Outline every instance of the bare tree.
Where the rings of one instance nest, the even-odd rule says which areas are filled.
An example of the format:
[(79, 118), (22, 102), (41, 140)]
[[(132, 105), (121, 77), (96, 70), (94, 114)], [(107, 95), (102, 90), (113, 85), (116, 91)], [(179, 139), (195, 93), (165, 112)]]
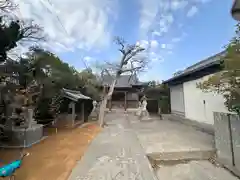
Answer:
[(15, 9), (17, 6), (10, 0), (0, 0), (0, 13), (1, 11), (4, 12), (10, 12), (10, 11)]
[(24, 21), (19, 21), (20, 28), (18, 38), (20, 39), (18, 40), (25, 41), (41, 41), (45, 40), (45, 37), (44, 32), (42, 27), (37, 24), (35, 24), (32, 20), (28, 21), (26, 20), (22, 20)]
[(99, 123), (101, 127), (105, 124), (104, 121), (105, 110), (107, 105), (108, 100), (110, 99), (113, 93), (115, 85), (119, 77), (123, 74), (129, 73), (132, 75), (144, 70), (144, 69), (148, 63), (148, 61), (147, 57), (143, 53), (145, 49), (144, 48), (140, 46), (135, 44), (131, 45), (127, 44), (126, 43), (122, 38), (117, 37), (115, 40), (116, 44), (120, 47), (119, 51), (121, 52), (121, 60), (118, 62), (113, 63), (107, 62), (106, 61), (105, 65), (101, 67), (102, 75), (106, 73), (110, 76), (112, 76), (113, 80), (109, 87), (108, 93), (105, 93), (100, 106), (99, 119)]
[[(23, 45), (27, 43), (39, 42), (43, 40), (45, 40), (44, 32), (42, 28), (36, 24), (35, 24), (31, 21), (21, 20), (23, 21), (17, 20), (15, 20), (10, 22), (9, 21), (9, 25), (2, 24), (2, 27), (0, 27), (0, 43), (1, 41), (0, 48), (0, 62), (4, 62), (7, 58), (7, 53), (19, 45)], [(1, 16), (0, 18), (0, 24), (1, 22)]]

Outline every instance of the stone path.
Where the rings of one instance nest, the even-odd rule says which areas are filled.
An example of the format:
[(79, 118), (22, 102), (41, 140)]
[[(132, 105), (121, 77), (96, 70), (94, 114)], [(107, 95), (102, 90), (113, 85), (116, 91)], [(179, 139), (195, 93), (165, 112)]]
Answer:
[(187, 152), (189, 155), (189, 152), (214, 152), (215, 148), (214, 147), (214, 137), (208, 134), (198, 131), (193, 128), (180, 123), (175, 122), (167, 120), (153, 119), (147, 121), (141, 122), (134, 117), (130, 118), (131, 125), (138, 137), (141, 143), (145, 150), (146, 154), (151, 155), (149, 154), (171, 153), (175, 153), (179, 154), (181, 152)]
[(193, 128), (180, 123), (175, 122), (167, 120), (168, 119), (160, 120), (155, 118), (148, 121), (141, 122), (134, 117), (129, 118), (132, 127), (144, 149), (146, 154), (150, 157), (153, 162), (155, 166), (155, 171), (158, 178), (162, 180), (231, 180), (238, 180), (238, 178), (232, 175), (230, 172), (223, 168), (217, 167), (209, 162), (208, 159), (213, 155), (215, 150), (214, 145), (214, 136), (204, 133)]
[(159, 179), (168, 180), (239, 180), (239, 179), (223, 168), (214, 166), (214, 165), (207, 161), (194, 161), (184, 164), (179, 164), (171, 166), (163, 166), (158, 169), (156, 173), (159, 178)]
[(126, 114), (125, 116), (123, 112), (115, 113), (108, 113), (106, 119), (109, 126), (104, 128), (102, 132), (98, 135), (89, 147), (86, 153), (73, 170), (73, 171), (68, 180), (157, 180), (157, 179), (146, 156), (142, 147), (141, 146), (135, 133), (131, 128), (131, 127)]
[[(223, 168), (215, 166), (208, 161), (204, 160), (209, 158), (211, 154), (202, 154), (198, 152), (214, 152), (213, 136), (209, 135), (182, 124), (166, 120), (152, 120), (139, 122), (134, 115), (116, 111), (113, 113), (108, 113), (106, 117), (108, 126), (104, 128), (102, 132), (95, 138), (85, 154), (73, 170), (68, 180), (155, 180), (159, 179), (168, 180), (226, 180), (235, 180), (239, 179)], [(154, 172), (146, 155), (150, 157), (156, 165)], [(159, 156), (159, 159), (152, 159), (158, 156), (149, 156), (155, 153), (166, 156)]]

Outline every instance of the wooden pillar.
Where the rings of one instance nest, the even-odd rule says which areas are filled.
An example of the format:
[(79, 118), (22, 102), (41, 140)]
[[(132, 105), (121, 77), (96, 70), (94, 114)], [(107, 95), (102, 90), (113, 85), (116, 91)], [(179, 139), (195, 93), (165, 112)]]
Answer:
[(82, 119), (84, 123), (85, 121), (85, 113), (84, 109), (85, 111), (84, 106), (84, 101), (82, 101), (81, 108), (81, 115), (82, 115), (81, 119)]
[(71, 102), (72, 114), (72, 126), (74, 126), (75, 122), (75, 102)]
[(124, 94), (125, 92), (125, 97), (124, 106), (125, 112), (127, 109), (127, 92), (125, 90)]

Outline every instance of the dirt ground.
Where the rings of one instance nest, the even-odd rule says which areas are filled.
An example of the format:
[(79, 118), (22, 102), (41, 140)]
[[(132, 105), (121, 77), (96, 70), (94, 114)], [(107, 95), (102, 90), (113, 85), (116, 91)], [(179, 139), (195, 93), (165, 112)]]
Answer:
[[(79, 160), (86, 150), (89, 144), (96, 135), (100, 132), (100, 128), (94, 123), (90, 123), (85, 125), (82, 127), (69, 130), (58, 130), (58, 133), (56, 134), (52, 132), (51, 135), (40, 143), (33, 146), (24, 150), (25, 152), (29, 152), (31, 154), (29, 156), (25, 157), (21, 168), (16, 171), (16, 175), (15, 180), (66, 180), (70, 174), (76, 163)], [(0, 149), (0, 159), (5, 163), (14, 160), (19, 157), (21, 150), (8, 150)], [(2, 162), (0, 165), (4, 165)]]

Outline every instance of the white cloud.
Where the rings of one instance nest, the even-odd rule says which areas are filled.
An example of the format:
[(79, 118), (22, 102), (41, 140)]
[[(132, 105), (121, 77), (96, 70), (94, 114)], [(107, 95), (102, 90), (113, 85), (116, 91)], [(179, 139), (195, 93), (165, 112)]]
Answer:
[(182, 40), (182, 38), (180, 37), (176, 37), (172, 39), (172, 42), (178, 42)]
[(198, 8), (196, 6), (192, 6), (188, 12), (187, 13), (187, 17), (191, 17), (195, 15), (198, 11)]
[(151, 52), (150, 54), (151, 56), (155, 56), (157, 54), (155, 52)]
[(159, 53), (153, 52), (150, 53), (150, 58), (153, 63), (157, 62), (158, 63), (164, 62), (164, 59)]
[(109, 24), (109, 14), (113, 15), (114, 11), (116, 14), (115, 1), (105, 0), (100, 1), (94, 0), (87, 0), (89, 1), (81, 0), (37, 0), (15, 0), (16, 3), (19, 4), (19, 10), (18, 15), (23, 18), (30, 18), (34, 20), (38, 24), (44, 27), (45, 32), (49, 36), (49, 40), (48, 44), (51, 48), (59, 50), (67, 51), (75, 48), (79, 48), (90, 49), (96, 47), (102, 47), (107, 46), (111, 39), (111, 27)]
[(165, 19), (161, 19), (159, 23), (160, 27), (162, 28), (166, 28), (167, 26), (167, 21)]
[(95, 58), (93, 58), (89, 56), (86, 56), (82, 59), (85, 59), (83, 60), (89, 62), (93, 60)]
[(207, 3), (211, 1), (212, 0), (201, 0), (202, 3)]
[[(175, 20), (178, 15), (182, 16), (183, 15), (178, 13), (183, 13), (190, 17), (194, 15), (198, 12), (198, 5), (208, 2), (212, 0), (140, 0), (140, 8), (141, 6), (140, 15), (140, 20), (139, 24), (140, 28), (140, 34), (141, 38), (145, 38), (145, 37), (150, 34), (147, 33), (151, 32), (153, 36), (162, 36), (170, 31), (172, 27), (176, 28)], [(190, 9), (186, 8), (190, 7)], [(181, 10), (183, 11), (178, 11)], [(180, 23), (182, 22), (177, 22)]]
[(169, 30), (171, 25), (173, 24), (174, 20), (173, 16), (171, 14), (168, 14), (164, 15), (160, 18), (159, 23), (159, 32), (163, 34), (163, 33), (167, 33)]
[(202, 3), (207, 3), (211, 1), (212, 0), (194, 0), (195, 2)]
[(167, 44), (163, 43), (162, 45), (161, 43), (161, 48), (164, 49), (168, 50), (172, 50), (174, 46), (172, 45), (174, 44), (168, 44), (170, 43)]
[(151, 43), (151, 48), (157, 48), (158, 46), (158, 42), (156, 40), (152, 40)]
[(168, 32), (170, 28), (170, 27), (174, 22), (174, 18), (172, 10), (176, 10), (182, 7), (184, 3), (179, 0), (175, 0), (171, 1), (167, 0), (160, 0), (162, 1), (156, 0), (140, 0), (141, 7), (140, 16), (140, 36), (144, 38), (147, 36), (150, 31), (153, 36), (161, 36)]
[(171, 24), (173, 23), (174, 19), (172, 14), (167, 14), (163, 16), (163, 19), (167, 20), (166, 21), (166, 23)]
[(147, 32), (152, 25), (158, 12), (158, 0), (140, 0), (141, 5), (140, 20), (140, 28), (143, 32)]
[(141, 47), (146, 48), (149, 46), (149, 42), (145, 40), (139, 40), (141, 41), (137, 41), (136, 44), (136, 45)]
[[(194, 15), (198, 12), (198, 8), (200, 4), (204, 3), (211, 0), (140, 0), (141, 11), (140, 12), (139, 29), (140, 39), (146, 39), (150, 37), (150, 44), (152, 48), (152, 41), (158, 40), (158, 37), (163, 37), (165, 43), (160, 43), (156, 49), (150, 49), (155, 52), (150, 52), (149, 57), (152, 62), (151, 64), (155, 65), (164, 61), (167, 57), (172, 55), (177, 44), (177, 43), (184, 39), (186, 35), (183, 31), (182, 27), (186, 21), (187, 17), (190, 17)], [(147, 75), (149, 79), (149, 73), (146, 73), (145, 77)], [(175, 37), (176, 33), (180, 36)], [(153, 74), (156, 76), (156, 73)], [(166, 38), (164, 37), (166, 34)], [(153, 70), (149, 71), (152, 72)]]
[(157, 36), (161, 36), (161, 33), (158, 31), (154, 31), (153, 30), (152, 35)]
[(168, 46), (165, 44), (161, 44), (161, 48), (164, 49)]
[(167, 44), (166, 47), (166, 49), (171, 50), (173, 49), (174, 45), (172, 44)]
[(142, 81), (148, 81), (152, 80), (151, 81), (153, 80), (161, 82), (162, 78), (161, 80), (161, 75), (159, 71), (160, 70), (154, 69), (156, 68), (151, 68), (151, 71), (149, 71), (146, 73), (144, 73), (140, 74), (139, 79)]
[(185, 0), (172, 0), (171, 2), (171, 6), (172, 10), (176, 10), (186, 7), (186, 5), (189, 3)]

